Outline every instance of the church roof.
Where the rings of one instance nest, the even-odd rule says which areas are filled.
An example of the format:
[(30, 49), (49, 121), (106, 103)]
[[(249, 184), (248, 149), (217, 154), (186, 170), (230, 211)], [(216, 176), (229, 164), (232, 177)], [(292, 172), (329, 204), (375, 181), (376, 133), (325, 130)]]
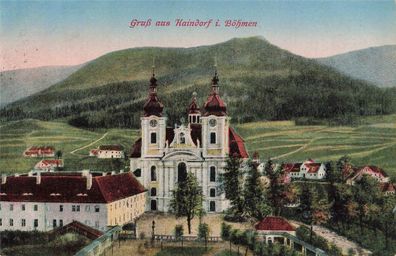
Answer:
[[(229, 130), (229, 155), (237, 155), (242, 158), (248, 158), (249, 156), (246, 149), (244, 144), (244, 140), (236, 133), (234, 129), (230, 127)], [(198, 140), (202, 143), (201, 133), (201, 129), (202, 129), (200, 124), (190, 124), (191, 130), (191, 137), (193, 141), (196, 145)], [(141, 138), (139, 138), (132, 147), (131, 154), (131, 158), (141, 158)], [(166, 128), (166, 139), (170, 144), (174, 138), (174, 128)]]
[(225, 116), (227, 115), (227, 111), (225, 102), (220, 98), (218, 82), (219, 80), (216, 72), (212, 80), (212, 91), (210, 95), (208, 97), (203, 107), (203, 116), (215, 115), (216, 116)]
[(144, 111), (144, 116), (149, 116), (153, 115), (158, 116), (162, 116), (162, 113), (164, 106), (160, 101), (157, 95), (156, 89), (157, 85), (156, 83), (157, 79), (156, 80), (154, 73), (150, 80), (149, 94), (146, 102), (143, 107)]

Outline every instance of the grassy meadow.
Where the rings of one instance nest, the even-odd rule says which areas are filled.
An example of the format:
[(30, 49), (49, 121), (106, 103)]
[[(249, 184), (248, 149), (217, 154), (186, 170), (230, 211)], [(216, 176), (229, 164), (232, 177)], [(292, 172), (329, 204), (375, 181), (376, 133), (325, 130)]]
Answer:
[[(277, 121), (248, 123), (234, 126), (244, 139), (250, 153), (258, 151), (262, 160), (270, 158), (277, 162), (290, 161), (301, 161), (308, 158), (312, 158), (317, 161), (336, 160), (346, 154), (350, 156), (354, 165), (377, 165), (385, 169), (391, 176), (396, 177), (396, 114), (386, 116), (377, 116), (362, 118), (361, 125), (354, 127), (343, 126), (339, 127), (317, 126), (296, 126), (293, 121)], [(128, 162), (122, 160), (100, 159), (88, 156), (90, 149), (95, 148), (102, 144), (122, 144), (128, 153), (133, 143), (138, 137), (140, 131), (131, 129), (102, 129), (90, 131), (73, 127), (63, 122), (52, 122), (33, 120), (0, 123), (0, 171), (3, 173), (28, 172), (40, 158), (26, 158), (21, 155), (27, 147), (34, 145), (52, 145), (62, 151), (65, 164), (65, 170), (79, 170), (83, 169), (100, 170), (118, 170)]]
[(376, 116), (363, 118), (360, 125), (355, 127), (341, 126), (336, 127), (320, 126), (296, 126), (293, 121), (256, 122), (239, 125), (236, 127), (238, 132), (244, 138), (250, 153), (256, 151), (260, 153), (260, 158), (264, 160), (271, 158), (275, 161), (279, 162), (294, 161), (301, 161), (310, 158), (319, 161), (337, 160), (344, 155), (350, 155), (353, 165), (376, 165), (385, 169), (391, 176), (396, 177), (396, 115), (390, 115), (386, 116)]

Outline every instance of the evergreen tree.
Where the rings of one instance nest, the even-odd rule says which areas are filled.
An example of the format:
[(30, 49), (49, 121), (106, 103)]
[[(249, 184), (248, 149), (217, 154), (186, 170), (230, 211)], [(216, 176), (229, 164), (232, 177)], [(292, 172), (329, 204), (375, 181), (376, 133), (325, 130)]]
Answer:
[(276, 215), (280, 215), (282, 207), (286, 200), (286, 193), (287, 187), (283, 184), (282, 179), (284, 173), (282, 169), (275, 170), (274, 167), (272, 160), (268, 160), (265, 166), (265, 173), (269, 180), (269, 187), (267, 190), (267, 198), (273, 210), (273, 214)]
[(266, 216), (271, 213), (271, 208), (266, 204), (266, 200), (263, 187), (260, 182), (261, 175), (257, 168), (258, 164), (255, 162), (249, 162), (249, 170), (247, 178), (245, 183), (244, 190), (245, 205), (247, 213), (250, 217), (259, 220), (263, 219)]
[(230, 200), (231, 206), (231, 210), (234, 216), (242, 217), (244, 213), (245, 207), (245, 201), (243, 197), (243, 171), (240, 169), (242, 161), (238, 155), (230, 155), (227, 160), (227, 165), (226, 165), (224, 174), (222, 176), (222, 180), (223, 182), (222, 187), (225, 193), (225, 197)]
[(178, 183), (176, 188), (173, 192), (173, 197), (170, 203), (170, 207), (177, 217), (187, 217), (188, 233), (191, 234), (191, 221), (196, 215), (202, 207), (203, 196), (202, 193), (202, 189), (199, 185), (197, 179), (193, 173), (189, 172), (187, 175), (186, 180)]

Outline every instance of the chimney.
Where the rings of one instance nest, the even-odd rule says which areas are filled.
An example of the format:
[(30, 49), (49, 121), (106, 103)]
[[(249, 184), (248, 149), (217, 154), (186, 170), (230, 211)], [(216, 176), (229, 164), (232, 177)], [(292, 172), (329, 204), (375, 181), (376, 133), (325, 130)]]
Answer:
[(37, 185), (41, 184), (41, 173), (39, 172), (37, 172), (36, 177), (36, 183)]
[(88, 175), (86, 175), (86, 180), (87, 178), (86, 185), (86, 189), (89, 190), (91, 189), (92, 185), (92, 174), (88, 173)]
[(7, 175), (6, 174), (2, 174), (2, 183), (0, 184), (6, 184), (7, 179)]
[(113, 171), (112, 170), (111, 175), (115, 175), (116, 173), (117, 172)]
[(124, 170), (122, 168), (119, 173), (124, 173)]
[(32, 177), (34, 172), (32, 171), (34, 170), (32, 170), (28, 172), (28, 176), (31, 177)]
[(108, 174), (106, 172), (102, 172), (102, 176), (106, 176)]
[(15, 173), (14, 175), (15, 177), (19, 177), (21, 175), (19, 173)]

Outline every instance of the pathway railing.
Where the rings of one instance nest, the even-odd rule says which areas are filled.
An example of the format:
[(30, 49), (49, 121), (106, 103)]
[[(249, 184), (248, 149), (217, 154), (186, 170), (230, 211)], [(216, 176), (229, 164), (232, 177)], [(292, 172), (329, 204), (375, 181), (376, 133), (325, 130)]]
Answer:
[(119, 234), (121, 232), (122, 228), (118, 226), (115, 226), (104, 234), (98, 238), (96, 239), (76, 253), (74, 256), (93, 256), (102, 255), (105, 251), (107, 249), (116, 241), (118, 240)]

